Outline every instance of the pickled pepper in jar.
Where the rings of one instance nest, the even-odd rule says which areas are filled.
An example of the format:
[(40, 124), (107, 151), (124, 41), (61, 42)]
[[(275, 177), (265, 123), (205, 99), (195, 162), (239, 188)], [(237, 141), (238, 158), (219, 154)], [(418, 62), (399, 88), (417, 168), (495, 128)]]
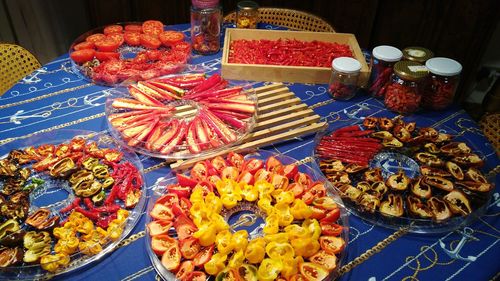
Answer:
[(346, 100), (350, 99), (354, 97), (358, 89), (357, 82), (361, 68), (361, 65), (359, 61), (353, 58), (347, 57), (340, 57), (332, 60), (332, 72), (328, 89), (328, 91), (334, 99), (342, 100)]
[(452, 59), (441, 57), (437, 57), (428, 60), (425, 66), (429, 69), (430, 73), (426, 86), (426, 88), (423, 94), (422, 105), (425, 108), (433, 110), (441, 110), (446, 108), (453, 102), (455, 93), (460, 79), (460, 75), (462, 68), (461, 64)]
[(222, 10), (220, 6), (200, 9), (193, 6), (191, 8), (191, 32), (192, 48), (194, 52), (203, 55), (208, 55), (217, 53), (220, 49), (220, 40), (222, 25)]
[(371, 68), (370, 83), (369, 93), (374, 97), (379, 98), (383, 98), (392, 74), (393, 72), (393, 67), (396, 62), (400, 61), (403, 55), (400, 50), (392, 46), (382, 45), (383, 46), (378, 46), (373, 49), (372, 54)]
[(257, 26), (259, 15), (258, 4), (253, 1), (241, 1), (237, 3), (236, 26), (238, 28), (251, 28), (255, 29)]

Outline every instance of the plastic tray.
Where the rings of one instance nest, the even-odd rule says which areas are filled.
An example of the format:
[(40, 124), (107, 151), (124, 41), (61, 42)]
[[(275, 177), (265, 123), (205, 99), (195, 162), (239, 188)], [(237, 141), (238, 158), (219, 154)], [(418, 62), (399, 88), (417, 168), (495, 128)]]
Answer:
[[(255, 113), (249, 118), (245, 119), (246, 126), (239, 129), (227, 123), (225, 124), (236, 134), (236, 138), (235, 142), (223, 144), (217, 147), (213, 147), (202, 149), (200, 153), (193, 153), (189, 151), (188, 146), (185, 141), (179, 145), (175, 146), (174, 150), (167, 154), (163, 154), (158, 151), (153, 151), (146, 148), (146, 142), (140, 141), (136, 146), (130, 146), (120, 131), (111, 124), (108, 117), (108, 126), (113, 137), (122, 145), (138, 153), (158, 158), (167, 159), (189, 159), (199, 157), (204, 157), (210, 155), (238, 144), (252, 131), (256, 123), (257, 109), (257, 97), (254, 90), (249, 83), (242, 81), (229, 81), (228, 87), (239, 86), (243, 87), (242, 93), (247, 94), (247, 99), (254, 102), (255, 108)], [(181, 100), (168, 101), (163, 104), (172, 106), (176, 108), (171, 117), (166, 117), (162, 119), (167, 122), (174, 119), (190, 122), (197, 115), (200, 108), (205, 106), (198, 102), (190, 100), (180, 99)], [(118, 110), (111, 105), (116, 98), (132, 98), (126, 88), (121, 87), (109, 90), (110, 95), (107, 98), (105, 111), (107, 117), (115, 113), (125, 112), (128, 110)], [(161, 78), (176, 76), (179, 75), (169, 75)], [(205, 143), (196, 143), (199, 145), (205, 145)]]
[[(0, 280), (30, 280), (43, 278), (47, 278), (83, 268), (94, 262), (102, 259), (109, 253), (115, 249), (121, 240), (127, 236), (132, 230), (138, 221), (146, 204), (146, 187), (143, 182), (142, 189), (142, 196), (136, 206), (131, 210), (129, 210), (129, 216), (126, 221), (121, 237), (115, 241), (109, 241), (102, 246), (102, 251), (93, 256), (88, 256), (78, 252), (70, 256), (71, 260), (69, 265), (54, 273), (43, 270), (40, 265), (33, 265), (13, 266), (4, 268), (0, 268)], [(6, 157), (9, 152), (14, 149), (21, 149), (32, 146), (38, 146), (42, 144), (55, 144), (66, 143), (74, 137), (80, 137), (84, 138), (88, 141), (94, 141), (98, 144), (99, 148), (111, 148), (120, 150), (123, 154), (122, 163), (127, 161), (131, 163), (138, 169), (140, 175), (144, 180), (142, 163), (134, 152), (120, 146), (107, 134), (99, 133), (83, 130), (66, 130), (62, 129), (54, 132), (37, 134), (27, 139), (19, 140), (0, 146), (0, 159)], [(63, 179), (55, 179), (42, 172), (40, 173), (33, 173), (31, 177), (35, 176), (46, 180), (44, 184), (38, 187), (30, 193), (30, 214), (35, 210), (42, 207), (50, 209), (53, 215), (58, 215), (60, 210), (69, 205), (75, 197), (67, 181)], [(61, 216), (61, 221), (68, 215)], [(22, 223), (21, 228), (28, 227)]]
[[(378, 210), (372, 213), (361, 208), (357, 203), (346, 198), (343, 201), (347, 210), (355, 215), (373, 224), (393, 229), (398, 229), (404, 227), (409, 227), (409, 231), (413, 233), (438, 233), (451, 231), (465, 226), (471, 223), (485, 212), (495, 187), (493, 186), (490, 192), (484, 194), (476, 201), (471, 201), (473, 211), (467, 216), (455, 216), (443, 221), (437, 221), (430, 219), (425, 219), (408, 216), (405, 197), (403, 197), (405, 213), (402, 217), (391, 217), (382, 215)], [(386, 148), (379, 152), (370, 162), (369, 168), (381, 167), (384, 181), (397, 170), (402, 167), (407, 175), (411, 178), (420, 176), (419, 166), (418, 162), (411, 157), (411, 152), (407, 151)], [(442, 125), (436, 128), (439, 132), (446, 133), (454, 136), (453, 141), (465, 142), (472, 150), (472, 152), (478, 154), (484, 161), (485, 158), (472, 142), (461, 136), (456, 131), (446, 126)], [(425, 125), (429, 125), (434, 124), (426, 121), (420, 122), (410, 117), (402, 119), (406, 122), (416, 122), (417, 130)], [(331, 134), (334, 130), (329, 129), (318, 133), (315, 138), (315, 148), (323, 136)], [(360, 175), (349, 176), (352, 181), (351, 185), (355, 186), (360, 180)], [(313, 157), (318, 166), (321, 159), (316, 153), (316, 148), (313, 152)], [(390, 160), (396, 163), (398, 167), (384, 167), (384, 164), (391, 164)], [(489, 170), (486, 161), (481, 170), (485, 171)], [(364, 128), (359, 121), (347, 125), (358, 125)], [(494, 184), (492, 178), (487, 178), (489, 183)], [(411, 192), (408, 189), (404, 194)]]
[[(337, 260), (337, 266), (325, 280), (335, 280), (338, 276), (338, 270), (341, 266), (346, 256), (348, 244), (348, 213), (343, 207), (342, 201), (335, 190), (314, 166), (310, 166), (307, 164), (301, 164), (295, 159), (285, 155), (263, 150), (258, 150), (254, 151), (248, 151), (245, 155), (245, 160), (256, 158), (264, 161), (272, 155), (286, 165), (296, 163), (299, 167), (299, 171), (310, 175), (313, 181), (319, 181), (324, 182), (327, 189), (328, 196), (332, 197), (340, 207), (340, 219), (336, 222), (343, 226), (343, 230), (340, 236), (345, 242), (345, 248), (340, 254)], [(237, 230), (244, 229), (248, 231), (249, 235), (249, 239), (262, 236), (260, 225), (264, 223), (265, 215), (257, 206), (256, 203), (242, 201), (242, 203), (229, 210), (223, 209), (221, 213), (226, 219), (230, 225), (234, 224), (242, 214), (253, 214), (256, 219), (250, 226), (238, 226)], [(147, 213), (151, 211), (157, 199), (166, 193), (166, 186), (177, 183), (177, 178), (172, 172), (165, 177), (158, 179), (153, 189), (153, 192), (148, 202)], [(151, 247), (151, 237), (146, 226), (147, 235), (145, 240), (147, 251), (153, 265), (159, 275), (164, 280), (175, 280), (175, 274), (167, 270), (162, 264), (160, 259), (153, 251)], [(148, 214), (146, 221), (146, 225), (153, 220)], [(175, 237), (175, 230), (172, 228), (169, 234)], [(209, 278), (209, 280), (215, 280), (215, 278)], [(230, 231), (234, 231), (233, 226)]]

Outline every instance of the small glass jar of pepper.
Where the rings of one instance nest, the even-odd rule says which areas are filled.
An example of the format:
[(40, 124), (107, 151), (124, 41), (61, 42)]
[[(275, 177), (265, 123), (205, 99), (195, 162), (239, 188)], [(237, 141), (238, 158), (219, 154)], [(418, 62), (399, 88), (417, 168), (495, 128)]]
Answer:
[(426, 48), (420, 47), (408, 47), (404, 49), (403, 50), (403, 59), (405, 60), (412, 61), (425, 65), (426, 61), (434, 56), (433, 52)]
[(350, 99), (354, 97), (358, 88), (357, 83), (361, 68), (361, 65), (359, 61), (353, 58), (349, 57), (340, 57), (332, 60), (332, 72), (329, 84), (328, 91), (334, 99), (342, 100), (346, 100)]
[(191, 32), (192, 48), (194, 52), (203, 55), (208, 55), (217, 53), (220, 49), (220, 40), (222, 24), (222, 10), (220, 6), (205, 8), (198, 8), (192, 5), (191, 10)]
[(428, 74), (427, 68), (415, 62), (407, 61), (400, 61), (394, 65), (394, 72), (391, 78), (391, 81), (387, 87), (384, 102), (387, 109), (402, 114), (410, 114), (417, 111), (419, 108), (422, 97), (423, 87), (423, 83)]
[(373, 97), (380, 98), (384, 98), (384, 94), (386, 90), (389, 81), (393, 72), (393, 67), (396, 62), (400, 61), (403, 55), (401, 51), (394, 47), (385, 45), (381, 45), (374, 48), (372, 52), (371, 65), (370, 85), (369, 92)]
[(241, 1), (237, 3), (236, 24), (236, 28), (249, 28), (256, 29), (259, 17), (258, 4), (253, 1)]
[(460, 63), (452, 59), (441, 57), (438, 57), (427, 60), (426, 66), (430, 72), (429, 78), (425, 90), (423, 94), (422, 105), (425, 108), (433, 110), (441, 110), (447, 108), (453, 101), (456, 90), (459, 83), (462, 67)]

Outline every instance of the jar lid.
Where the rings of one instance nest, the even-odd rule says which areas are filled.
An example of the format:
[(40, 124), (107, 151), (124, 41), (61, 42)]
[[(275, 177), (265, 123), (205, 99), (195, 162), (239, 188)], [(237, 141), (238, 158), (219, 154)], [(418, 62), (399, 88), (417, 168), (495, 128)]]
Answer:
[(340, 72), (347, 73), (356, 73), (360, 71), (361, 67), (361, 63), (357, 60), (353, 58), (349, 57), (337, 57), (339, 58), (335, 58), (332, 62), (332, 68)]
[(192, 6), (198, 9), (203, 9), (214, 8), (218, 6), (219, 4), (219, 0), (192, 0)]
[(237, 3), (237, 8), (240, 10), (255, 10), (259, 7), (257, 3), (253, 1), (241, 1)]
[(419, 80), (427, 76), (429, 72), (428, 69), (424, 66), (416, 62), (408, 61), (399, 61), (401, 62), (397, 62), (394, 66), (394, 73), (400, 77), (404, 79), (410, 80), (414, 81)]
[(432, 73), (443, 76), (452, 76), (460, 74), (462, 67), (460, 63), (452, 59), (441, 57), (438, 57), (430, 59), (426, 62), (426, 66)]
[(372, 52), (373, 56), (378, 59), (381, 60), (389, 62), (395, 62), (399, 61), (402, 57), (403, 55), (401, 51), (399, 49), (392, 46), (385, 45), (381, 45), (374, 48)]
[(425, 63), (426, 61), (434, 56), (433, 52), (426, 48), (420, 47), (408, 47), (403, 50), (403, 55), (405, 59), (421, 63)]

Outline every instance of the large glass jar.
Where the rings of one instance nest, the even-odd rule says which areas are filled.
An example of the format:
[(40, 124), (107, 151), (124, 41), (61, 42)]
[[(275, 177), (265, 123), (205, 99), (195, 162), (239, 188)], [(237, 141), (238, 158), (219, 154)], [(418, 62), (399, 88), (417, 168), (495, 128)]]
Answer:
[(373, 97), (380, 98), (384, 98), (384, 94), (386, 90), (388, 82), (389, 82), (393, 71), (393, 67), (396, 62), (400, 61), (403, 55), (400, 50), (392, 46), (382, 45), (374, 48), (372, 52), (371, 65), (370, 85), (369, 92)]
[(404, 49), (403, 50), (403, 59), (406, 60), (417, 62), (423, 65), (425, 65), (426, 61), (434, 56), (433, 52), (426, 48), (420, 47), (408, 47)]
[(194, 6), (191, 7), (191, 32), (192, 48), (194, 52), (203, 55), (208, 55), (216, 53), (220, 50), (220, 40), (222, 24), (222, 10), (220, 6), (209, 8), (197, 8)]
[(426, 89), (423, 94), (422, 107), (433, 110), (441, 110), (446, 108), (453, 102), (456, 90), (460, 80), (460, 75), (462, 68), (461, 64), (452, 59), (441, 57), (438, 57), (427, 60), (426, 66), (430, 72), (430, 75), (427, 84)]
[(350, 99), (354, 97), (358, 88), (357, 83), (359, 75), (361, 69), (361, 65), (359, 61), (353, 58), (347, 57), (340, 57), (332, 60), (332, 72), (328, 89), (328, 91), (334, 99), (342, 100), (346, 100)]
[(386, 90), (384, 102), (387, 109), (402, 114), (410, 114), (417, 111), (419, 108), (422, 97), (423, 87), (423, 83), (428, 74), (427, 68), (415, 62), (407, 61), (400, 61), (394, 65), (394, 72)]
[(241, 1), (237, 3), (236, 28), (251, 28), (256, 29), (259, 17), (258, 4), (253, 1)]

